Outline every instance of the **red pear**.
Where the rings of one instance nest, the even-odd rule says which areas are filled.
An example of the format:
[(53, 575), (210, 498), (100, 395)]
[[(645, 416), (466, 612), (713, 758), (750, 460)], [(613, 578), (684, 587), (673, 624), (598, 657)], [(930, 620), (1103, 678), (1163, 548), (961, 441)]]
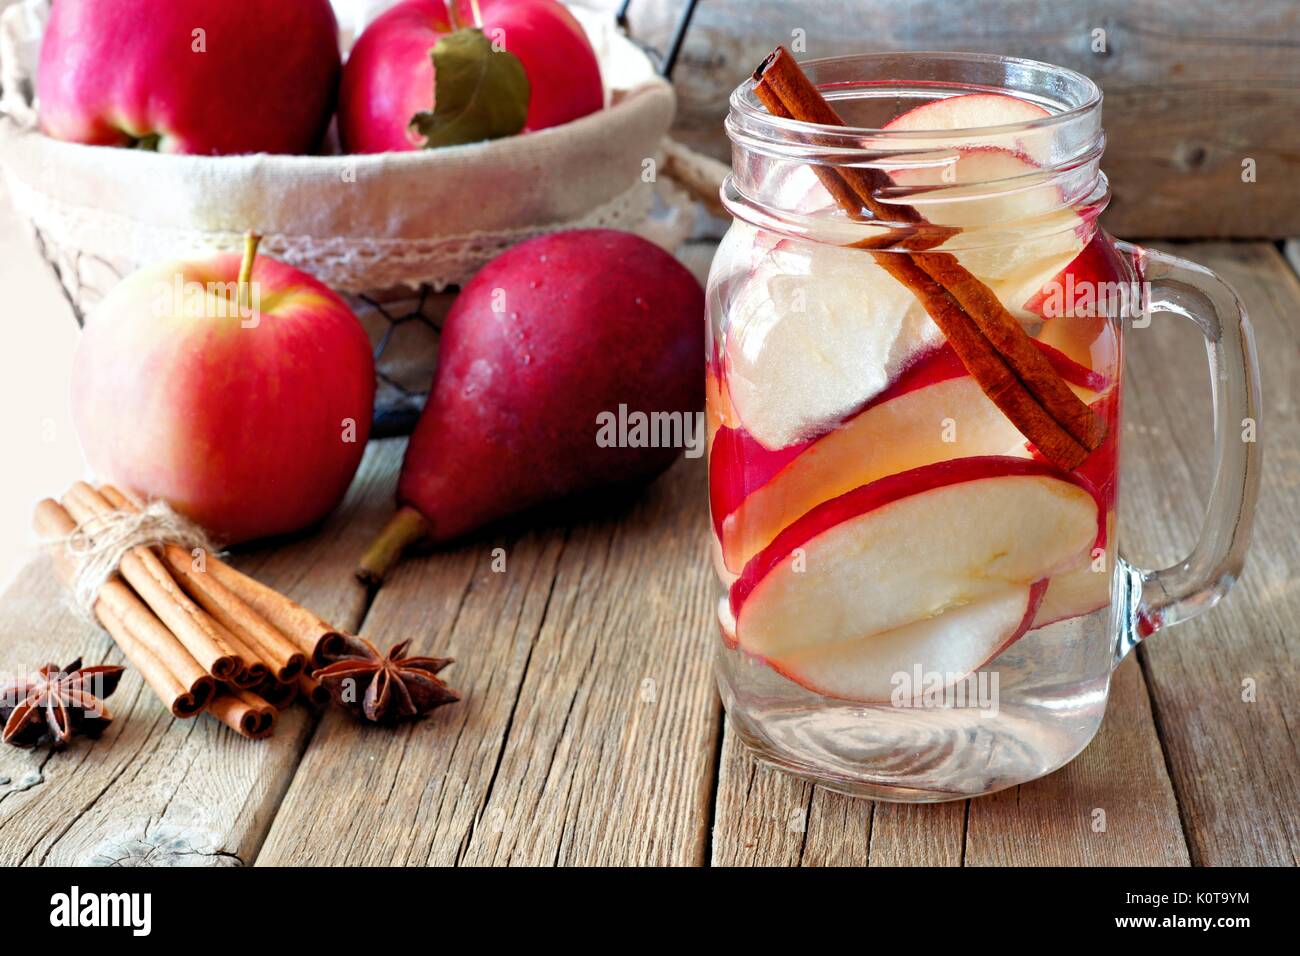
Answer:
[[(683, 453), (682, 443), (704, 443), (698, 412), (704, 400), (704, 293), (695, 278), (669, 254), (636, 235), (610, 230), (585, 230), (546, 235), (517, 245), (488, 264), (463, 288), (443, 326), (438, 369), (429, 401), (408, 447), (398, 488), (399, 512), (362, 561), (358, 575), (376, 583), (405, 546), (419, 539), (442, 542), (542, 504), (609, 487), (629, 485), (658, 475)], [(635, 423), (650, 423), (638, 434)]]

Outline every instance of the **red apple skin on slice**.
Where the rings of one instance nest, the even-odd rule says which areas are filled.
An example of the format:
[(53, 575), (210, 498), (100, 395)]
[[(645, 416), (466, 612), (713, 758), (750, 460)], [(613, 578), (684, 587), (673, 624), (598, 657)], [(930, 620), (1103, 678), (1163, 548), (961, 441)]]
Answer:
[(1043, 600), (1032, 622), (1031, 629), (1035, 630), (1062, 621), (1090, 614), (1108, 606), (1110, 602), (1112, 578), (1108, 554), (1107, 570), (1094, 570), (1091, 562), (1077, 570), (1058, 574), (1051, 579)]
[(799, 519), (749, 562), (730, 591), (738, 639), (747, 652), (778, 659), (805, 648), (854, 639), (897, 628), (1003, 591), (1008, 585), (1027, 584), (1079, 563), (1098, 538), (1099, 504), (1080, 480), (1031, 459), (991, 456), (949, 460), (894, 474), (823, 503)]
[[(772, 452), (740, 433), (721, 428), (710, 458), (711, 505), (716, 534), (721, 538), (726, 567), (737, 572), (789, 525), (818, 504), (887, 475), (947, 459), (988, 455), (1028, 456), (1023, 436), (984, 394), (947, 344), (917, 361), (861, 411), (816, 441)], [(1049, 347), (1042, 346), (1051, 363), (1085, 401), (1092, 401), (1109, 386), (1105, 378)], [(955, 425), (951, 433), (943, 425), (948, 419)]]
[(1011, 585), (984, 599), (896, 629), (855, 640), (807, 649), (768, 663), (774, 670), (805, 688), (823, 696), (861, 703), (885, 703), (891, 700), (895, 687), (895, 676), (901, 673), (910, 676), (918, 666), (924, 674), (943, 674), (949, 687), (998, 657), (1028, 631), (1048, 588), (1045, 579), (1026, 586)]
[(1052, 115), (1044, 108), (1013, 96), (987, 93), (970, 93), (932, 100), (906, 111), (885, 124), (884, 129), (896, 132), (958, 132), (958, 137), (943, 138), (937, 134), (932, 140), (918, 139), (913, 141), (921, 148), (929, 148), (956, 140), (962, 145), (985, 143), (1004, 147), (1011, 146), (1040, 163), (1050, 158), (1051, 132), (1026, 130), (1010, 140), (1006, 135), (990, 135), (981, 139), (977, 131), (984, 128), (1032, 122)]
[(1097, 305), (1097, 290), (1127, 289), (1128, 277), (1120, 256), (1108, 236), (1098, 229), (1086, 247), (1069, 265), (1024, 303), (1022, 311), (1045, 320), (1037, 335), (1040, 343), (1054, 348), (1075, 362), (1092, 369), (1113, 381), (1119, 374), (1120, 350), (1116, 321)]
[[(1009, 420), (986, 398), (949, 346), (945, 346), (913, 365), (893, 384), (842, 425), (816, 440), (772, 452), (738, 431), (720, 430), (710, 462), (710, 482), (715, 528), (722, 541), (727, 566), (737, 572), (784, 528), (816, 505), (890, 473), (961, 455), (1009, 453), (1024, 441)], [(956, 420), (955, 442), (945, 442), (944, 419)]]

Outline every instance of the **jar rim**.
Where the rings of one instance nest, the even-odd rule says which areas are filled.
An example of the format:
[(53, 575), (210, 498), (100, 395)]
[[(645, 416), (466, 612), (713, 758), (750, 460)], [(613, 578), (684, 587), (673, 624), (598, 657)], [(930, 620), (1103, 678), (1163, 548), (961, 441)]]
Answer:
[(812, 59), (799, 65), (832, 105), (853, 102), (847, 118), (888, 123), (913, 101), (918, 105), (971, 93), (1007, 94), (1047, 112), (1013, 123), (932, 130), (875, 128), (812, 123), (769, 113), (754, 93), (756, 82), (752, 76), (735, 90), (725, 126), (733, 144), (732, 171), (723, 184), (722, 203), (734, 217), (764, 229), (837, 244), (888, 242), (891, 249), (916, 230), (915, 215), (890, 216), (877, 210), (867, 217), (848, 214), (827, 193), (811, 205), (808, 170), (853, 168), (874, 173), (873, 190), (881, 208), (910, 207), (927, 218), (932, 209), (959, 231), (944, 242), (944, 250), (1020, 244), (1028, 237), (1063, 232), (1094, 221), (1109, 201), (1109, 186), (1099, 164), (1106, 145), (1100, 110), (1102, 95), (1098, 85), (1082, 73), (1038, 61), (988, 54), (940, 52), (894, 52)]
[[(852, 145), (867, 135), (876, 143), (897, 143), (901, 149), (910, 141), (932, 140), (939, 134), (954, 140), (967, 135), (980, 138), (1047, 129), (1066, 124), (1100, 108), (1104, 97), (1097, 83), (1079, 71), (1037, 60), (993, 54), (944, 51), (895, 51), (824, 57), (800, 61), (800, 66), (820, 89), (919, 86), (1010, 95), (1043, 106), (1054, 101), (1045, 93), (1030, 99), (1010, 84), (898, 75), (900, 65), (923, 69), (926, 65), (965, 66), (984, 71), (1022, 77), (1036, 74), (1062, 81), (1053, 92), (1062, 92), (1065, 85), (1075, 92), (1071, 103), (1059, 103), (1047, 116), (1011, 123), (953, 129), (903, 130), (874, 127), (822, 124), (773, 115), (762, 106), (754, 94), (755, 80), (751, 75), (731, 93), (728, 131), (734, 140), (742, 128), (733, 118), (741, 116), (751, 135), (763, 128), (797, 135), (804, 144), (811, 133), (822, 146)], [(854, 67), (865, 67), (875, 64), (891, 64), (888, 70), (852, 70), (866, 75), (829, 84), (821, 78)], [(758, 137), (772, 142), (773, 136), (760, 133)]]

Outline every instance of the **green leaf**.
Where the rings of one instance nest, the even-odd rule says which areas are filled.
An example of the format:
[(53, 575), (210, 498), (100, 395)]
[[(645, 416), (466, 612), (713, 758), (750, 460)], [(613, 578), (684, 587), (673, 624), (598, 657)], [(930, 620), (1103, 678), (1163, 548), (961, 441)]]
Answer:
[(425, 137), (427, 147), (450, 146), (519, 134), (524, 127), (530, 98), (529, 80), (519, 59), (507, 50), (496, 50), (481, 29), (473, 28), (453, 32), (438, 41), (431, 52), (435, 71), (434, 110), (417, 113), (410, 126)]

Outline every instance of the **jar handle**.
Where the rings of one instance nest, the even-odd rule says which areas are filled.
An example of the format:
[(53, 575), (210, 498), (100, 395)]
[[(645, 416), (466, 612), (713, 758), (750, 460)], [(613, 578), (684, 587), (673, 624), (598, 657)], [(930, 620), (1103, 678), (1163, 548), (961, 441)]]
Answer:
[(1187, 558), (1160, 571), (1138, 568), (1119, 556), (1117, 574), (1121, 587), (1128, 585), (1119, 603), (1120, 625), (1114, 661), (1117, 665), (1135, 645), (1157, 630), (1189, 619), (1213, 607), (1228, 592), (1241, 572), (1246, 554), (1259, 484), (1261, 451), (1256, 438), (1260, 400), (1260, 384), (1253, 332), (1245, 310), (1233, 289), (1216, 274), (1196, 264), (1161, 252), (1119, 242), (1118, 249), (1132, 258), (1142, 283), (1143, 318), (1157, 312), (1178, 314), (1195, 322), (1204, 334), (1212, 379), (1213, 427), (1216, 463), (1207, 512), (1196, 544)]

